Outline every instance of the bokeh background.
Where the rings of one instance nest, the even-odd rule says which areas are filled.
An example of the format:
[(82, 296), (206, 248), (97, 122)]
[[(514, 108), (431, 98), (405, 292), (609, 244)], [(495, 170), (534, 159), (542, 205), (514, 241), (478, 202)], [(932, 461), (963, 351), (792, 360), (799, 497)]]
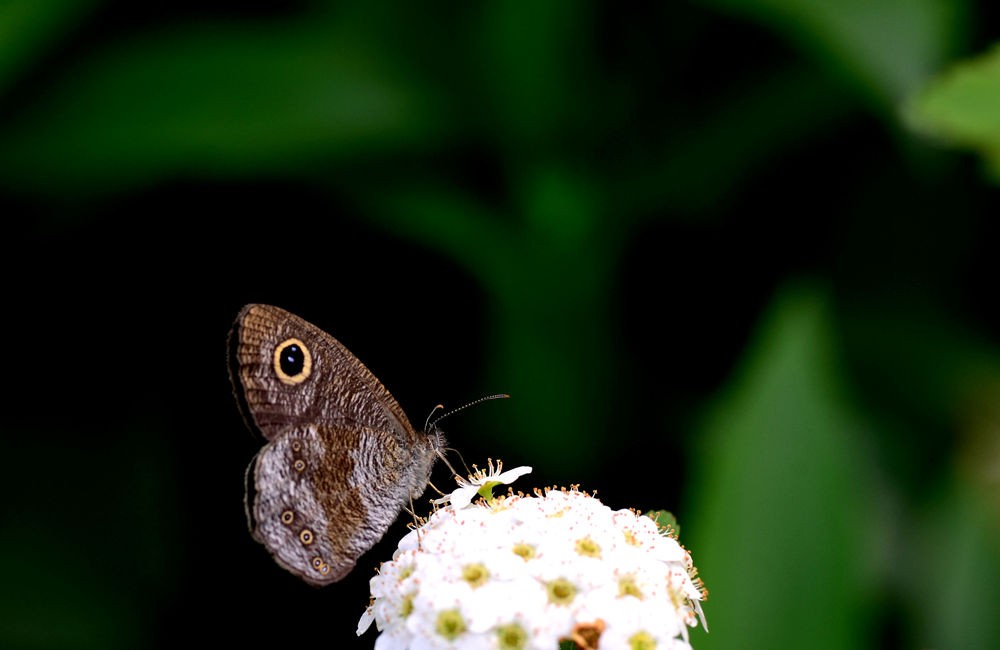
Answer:
[(694, 648), (1000, 648), (1000, 310), (997, 306), (1000, 119), (1000, 13), (992, 3), (967, 0), (696, 0), (669, 2), (343, 2), (9, 0), (0, 4), (0, 200), (6, 372), (0, 442), (0, 648), (229, 647), (372, 647), (375, 632), (354, 638), (371, 574), (406, 528), (402, 520), (344, 582), (318, 591), (285, 574), (248, 535), (243, 518), (243, 470), (259, 446), (238, 417), (225, 368), (225, 335), (244, 302), (270, 302), (292, 310), (336, 335), (381, 378), (418, 425), (438, 402), (451, 407), (500, 390), (513, 399), (478, 406), (442, 423), (452, 443), (470, 464), (491, 457), (536, 468), (518, 487), (579, 483), (614, 507), (671, 509), (709, 589), (709, 633), (693, 631)]

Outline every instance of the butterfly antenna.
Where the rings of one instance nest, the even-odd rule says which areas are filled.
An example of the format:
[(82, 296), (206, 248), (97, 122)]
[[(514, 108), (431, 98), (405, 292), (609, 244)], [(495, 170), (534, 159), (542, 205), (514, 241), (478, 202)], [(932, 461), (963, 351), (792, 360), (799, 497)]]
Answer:
[[(425, 427), (425, 430), (429, 430), (434, 427), (443, 419), (472, 406), (477, 405), (483, 402), (498, 399), (506, 399), (510, 397), (508, 394), (492, 394), (494, 395), (485, 396), (454, 409), (443, 414), (430, 422), (430, 416), (428, 416), (428, 422)], [(432, 411), (431, 415), (439, 409), (443, 409), (443, 405), (439, 405)]]
[[(445, 408), (440, 404), (436, 405), (429, 415), (425, 423), (424, 431), (432, 431), (441, 420), (465, 409), (483, 402), (498, 399), (506, 399), (510, 397), (508, 394), (494, 394), (482, 397), (443, 414), (432, 420), (431, 419), (436, 412)], [(451, 471), (453, 476), (460, 476), (441, 450), (435, 450), (438, 456)], [(452, 447), (445, 450), (456, 452), (466, 469), (466, 475), (472, 475), (460, 452)]]
[[(425, 424), (423, 430), (425, 431), (429, 431), (431, 426), (432, 426), (431, 419), (437, 411), (445, 409), (442, 404), (437, 404), (432, 410), (425, 421)], [(442, 418), (438, 418), (438, 419), (434, 421), (435, 423)]]

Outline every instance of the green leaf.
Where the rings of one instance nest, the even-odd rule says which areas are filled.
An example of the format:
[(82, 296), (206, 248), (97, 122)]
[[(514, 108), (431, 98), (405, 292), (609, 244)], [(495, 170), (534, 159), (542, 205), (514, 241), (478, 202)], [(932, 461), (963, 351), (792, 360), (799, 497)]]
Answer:
[(909, 620), (914, 621), (916, 637), (927, 648), (995, 648), (1000, 635), (1000, 618), (996, 616), (1000, 595), (1000, 534), (995, 507), (995, 489), (986, 490), (965, 478), (959, 477), (936, 504), (927, 510), (910, 534), (916, 540), (913, 551), (905, 555), (906, 562), (899, 574), (912, 611)]
[(358, 154), (400, 153), (436, 139), (445, 120), (428, 90), (386, 54), (374, 36), (339, 33), (337, 25), (317, 21), (274, 25), (211, 27), (139, 35), (131, 40), (113, 43), (78, 63), (71, 73), (54, 82), (37, 104), (8, 120), (0, 131), (0, 182), (24, 189), (111, 189), (173, 175), (259, 173), (330, 161), (343, 161)]
[(746, 16), (771, 28), (811, 56), (829, 71), (851, 85), (872, 104), (893, 116), (899, 102), (916, 90), (942, 63), (963, 39), (969, 3), (965, 0), (951, 2), (933, 0), (702, 0), (707, 4), (732, 13)]
[(93, 8), (94, 0), (76, 0), (69, 2), (62, 0), (7, 0), (0, 3), (0, 92), (6, 90), (22, 71), (30, 66), (57, 38), (74, 25)]
[(983, 54), (957, 64), (939, 76), (911, 101), (908, 112), (910, 126), (919, 131), (958, 146), (971, 149), (982, 155), (991, 166), (994, 174), (1000, 179), (1000, 44)]
[(496, 110), (492, 118), (504, 126), (496, 132), (503, 135), (496, 143), (517, 153), (517, 147), (536, 146), (539, 142), (565, 132), (584, 116), (593, 102), (586, 94), (586, 80), (592, 69), (587, 56), (593, 46), (588, 40), (591, 16), (586, 4), (570, 0), (551, 0), (544, 2), (515, 0), (501, 3), (485, 3), (482, 8), (477, 37), (481, 44), (485, 77), (489, 82), (483, 85), (489, 99), (484, 108)]
[(844, 392), (826, 292), (808, 285), (784, 290), (773, 303), (736, 375), (732, 378), (698, 436), (702, 443), (695, 454), (691, 490), (695, 502), (687, 507), (686, 540), (711, 596), (705, 610), (713, 632), (696, 640), (699, 650), (714, 648), (766, 648), (794, 646), (829, 650), (862, 647), (864, 586), (862, 531), (867, 530), (866, 504), (870, 478), (860, 438), (864, 428)]

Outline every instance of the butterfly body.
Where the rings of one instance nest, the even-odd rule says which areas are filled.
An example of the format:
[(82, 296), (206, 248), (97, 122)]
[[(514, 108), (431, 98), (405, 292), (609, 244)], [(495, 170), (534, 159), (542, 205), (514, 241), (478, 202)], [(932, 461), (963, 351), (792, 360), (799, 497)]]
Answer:
[(280, 565), (310, 583), (323, 586), (346, 576), (361, 555), (381, 538), (405, 504), (424, 493), (435, 458), (445, 443), (439, 431), (417, 432), (397, 402), (371, 372), (331, 335), (293, 314), (274, 306), (253, 304), (242, 309), (230, 334), (230, 374), (237, 399), (247, 423), (268, 441), (257, 455), (248, 478), (247, 506), (252, 535), (268, 549)]

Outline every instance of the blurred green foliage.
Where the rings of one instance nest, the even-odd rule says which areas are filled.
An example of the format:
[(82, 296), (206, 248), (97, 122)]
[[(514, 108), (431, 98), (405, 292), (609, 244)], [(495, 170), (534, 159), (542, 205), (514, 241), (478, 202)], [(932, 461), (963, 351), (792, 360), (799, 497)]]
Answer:
[(1000, 49), (994, 47), (988, 52), (957, 64), (945, 72), (913, 100), (910, 115), (913, 125), (917, 128), (955, 144), (967, 147), (981, 154), (994, 177), (1000, 177), (1000, 68)]
[(880, 0), (873, 2), (862, 0), (756, 0), (749, 2), (737, 0), (701, 0), (706, 4), (728, 13), (744, 15), (769, 27), (842, 79), (872, 107), (892, 120), (900, 102), (919, 90), (948, 57), (954, 55), (964, 39), (971, 7), (969, 2), (943, 2), (939, 0)]
[[(707, 647), (768, 647), (792, 637), (813, 648), (839, 648), (855, 645), (866, 623), (865, 572), (867, 559), (859, 532), (873, 520), (864, 494), (871, 491), (871, 472), (860, 444), (864, 428), (843, 396), (835, 364), (835, 343), (829, 330), (829, 308), (820, 290), (810, 287), (792, 289), (777, 299), (751, 346), (752, 353), (712, 412), (701, 441), (703, 447), (695, 456), (703, 483), (696, 487), (689, 529), (697, 529), (697, 537), (689, 541), (700, 553), (700, 563), (720, 612), (712, 619), (713, 634), (699, 645)], [(764, 598), (745, 597), (777, 579), (783, 591)]]
[[(0, 443), (4, 459), (44, 458), (58, 480), (36, 487), (32, 463), (13, 463), (3, 481), (10, 498), (0, 522), (0, 647), (125, 647), (170, 644), (203, 615), (219, 640), (264, 645), (285, 638), (289, 619), (323, 597), (264, 580), (240, 555), (239, 469), (226, 465), (218, 483), (235, 486), (222, 497), (202, 470), (228, 461), (231, 415), (191, 414), (228, 400), (224, 379), (188, 386), (192, 404), (165, 400), (197, 373), (172, 361), (222, 344), (221, 323), (262, 286), (297, 289), (321, 303), (359, 283), (373, 296), (362, 316), (380, 335), (439, 318), (436, 308), (406, 314), (382, 279), (419, 274), (430, 258), (467, 277), (484, 296), (483, 383), (516, 397), (505, 416), (481, 415), (484, 437), (554, 481), (585, 481), (624, 507), (646, 501), (675, 511), (711, 596), (705, 608), (712, 633), (693, 632), (694, 648), (843, 647), (990, 648), (1000, 644), (996, 605), (1000, 600), (1000, 368), (995, 291), (996, 191), (926, 133), (982, 154), (996, 177), (1000, 161), (1000, 70), (988, 3), (900, 0), (627, 3), (550, 2), (446, 3), (435, 9), (389, 0), (289, 4), (76, 2), (11, 0), (0, 4), (0, 199), (11, 219), (9, 249), (35, 252), (34, 266), (7, 256), (11, 310), (20, 337), (59, 319), (99, 322), (49, 339), (106, 342), (104, 327), (116, 326), (116, 350), (164, 375), (145, 392), (106, 367), (48, 397), (49, 375), (21, 376), (21, 410)], [(257, 185), (277, 180), (346, 208), (335, 216), (289, 200), (265, 219), (250, 219)], [(260, 260), (222, 246), (231, 238), (284, 242), (287, 224), (318, 261)], [(58, 413), (75, 393), (112, 385), (122, 396), (108, 408)], [(194, 465), (186, 437), (156, 429), (157, 417), (195, 427), (207, 461)], [(423, 262), (369, 277), (341, 261), (361, 259), (367, 272), (390, 266), (402, 240)], [(274, 608), (273, 619), (223, 618), (219, 601)], [(205, 188), (229, 185), (249, 199), (219, 208)], [(142, 331), (166, 350), (167, 361), (147, 355)], [(65, 501), (66, 493), (105, 509), (101, 515)], [(202, 325), (176, 315), (164, 303), (198, 312)], [(363, 593), (339, 614), (348, 621), (363, 608)], [(182, 200), (158, 212), (161, 197), (178, 188)], [(376, 231), (373, 239), (340, 237), (351, 227)], [(256, 271), (232, 278), (214, 265)], [(126, 217), (101, 221), (124, 204)], [(39, 266), (61, 280), (40, 280)]]

